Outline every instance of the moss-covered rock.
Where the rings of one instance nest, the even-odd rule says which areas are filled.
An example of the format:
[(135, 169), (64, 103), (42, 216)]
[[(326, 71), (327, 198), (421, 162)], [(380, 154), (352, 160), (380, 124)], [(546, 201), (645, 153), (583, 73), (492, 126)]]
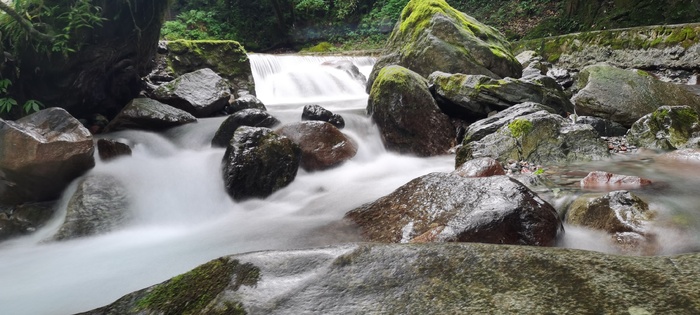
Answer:
[[(507, 120), (503, 119), (497, 120), (496, 126), (501, 125), (496, 131), (475, 140), (467, 135), (462, 146), (457, 152), (456, 165), (459, 166), (466, 161), (474, 158), (489, 157), (505, 162), (510, 159), (517, 160), (524, 160), (536, 164), (551, 165), (604, 159), (609, 157), (607, 145), (599, 139), (598, 133), (589, 125), (574, 124), (561, 116), (543, 111), (540, 111)], [(485, 133), (481, 131), (480, 136)]]
[(627, 134), (627, 138), (629, 143), (636, 146), (654, 149), (667, 150), (671, 150), (690, 147), (697, 147), (700, 140), (700, 123), (697, 112), (688, 106), (662, 106), (652, 113), (646, 115), (633, 124)]
[(426, 156), (445, 154), (454, 143), (456, 134), (449, 117), (442, 112), (435, 101), (428, 88), (428, 81), (411, 70), (398, 66), (388, 66), (381, 70), (370, 92), (367, 109), (368, 113), (379, 127), (383, 142), (388, 149), (404, 153)]
[(209, 68), (224, 78), (228, 80), (234, 88), (234, 91), (243, 90), (253, 93), (255, 92), (254, 83), (252, 72), (246, 50), (241, 44), (235, 41), (211, 40), (178, 40), (166, 42), (166, 46), (168, 51), (166, 58), (167, 63), (176, 76), (204, 68)]
[[(232, 292), (230, 284), (224, 294), (218, 294), (212, 308), (192, 313), (199, 314), (294, 314), (534, 314), (698, 314), (700, 310), (700, 254), (654, 257), (632, 257), (569, 249), (465, 243), (433, 244), (366, 244), (337, 246), (328, 248), (243, 254), (230, 257), (225, 261), (236, 260), (259, 267), (259, 284)], [(140, 292), (124, 297), (108, 307), (85, 314), (169, 314), (150, 310), (136, 310)], [(228, 312), (215, 312), (215, 306), (223, 307), (230, 304)], [(203, 285), (186, 291), (198, 291)], [(223, 279), (230, 280), (239, 278), (232, 276)]]
[(443, 0), (412, 0), (404, 7), (399, 21), (395, 27), (386, 46), (387, 54), (378, 60), (368, 80), (368, 92), (382, 68), (394, 64), (403, 66), (425, 77), (437, 70), (449, 73), (482, 74), (495, 78), (510, 77), (520, 77), (522, 68), (511, 52), (510, 45), (498, 31), (451, 7)]
[(687, 105), (696, 110), (700, 110), (700, 96), (694, 94), (678, 85), (661, 81), (651, 76), (647, 72), (636, 70), (626, 70), (602, 64), (585, 67), (580, 74), (577, 84), (579, 91), (572, 99), (575, 105), (578, 114), (600, 117), (620, 123), (625, 127), (629, 127), (641, 117), (654, 111), (662, 105)]

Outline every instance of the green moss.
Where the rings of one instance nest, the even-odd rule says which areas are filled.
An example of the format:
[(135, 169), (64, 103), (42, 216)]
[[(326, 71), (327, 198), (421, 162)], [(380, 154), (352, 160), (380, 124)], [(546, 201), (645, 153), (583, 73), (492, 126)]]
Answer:
[(509, 123), (508, 127), (510, 131), (512, 136), (516, 138), (520, 138), (530, 133), (533, 129), (533, 125), (531, 121), (524, 119), (516, 119)]
[[(145, 296), (135, 303), (137, 310), (151, 310), (166, 314), (201, 314), (217, 296), (229, 286), (235, 291), (242, 285), (252, 286), (256, 284), (260, 277), (260, 270), (251, 264), (241, 264), (236, 260), (230, 260), (226, 258), (219, 258), (196, 268), (189, 272), (175, 277), (168, 281), (156, 286)], [(238, 304), (237, 307), (226, 307), (218, 312), (222, 314), (241, 314), (242, 307)], [(234, 273), (237, 277), (232, 280)]]
[(316, 45), (302, 51), (307, 52), (311, 52), (316, 53), (327, 52), (332, 51), (334, 47), (331, 43), (327, 42), (321, 42)]

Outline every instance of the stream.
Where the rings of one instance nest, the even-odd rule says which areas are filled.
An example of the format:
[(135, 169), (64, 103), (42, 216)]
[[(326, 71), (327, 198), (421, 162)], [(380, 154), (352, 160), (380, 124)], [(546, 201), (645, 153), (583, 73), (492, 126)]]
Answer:
[[(0, 243), (0, 314), (71, 314), (106, 305), (126, 294), (163, 281), (220, 256), (260, 250), (289, 249), (336, 244), (358, 240), (356, 233), (332, 226), (348, 211), (387, 194), (416, 177), (433, 172), (448, 172), (454, 170), (454, 155), (423, 158), (394, 154), (384, 149), (377, 129), (365, 114), (367, 97), (363, 84), (343, 71), (319, 63), (340, 59), (353, 61), (365, 76), (369, 75), (373, 59), (360, 57), (313, 57), (256, 55), (251, 55), (258, 96), (270, 112), (284, 123), (299, 121), (303, 105), (318, 104), (344, 117), (346, 122), (344, 132), (360, 144), (357, 156), (341, 166), (325, 171), (310, 173), (300, 169), (293, 183), (264, 200), (232, 201), (224, 190), (219, 167), (225, 150), (211, 148), (210, 141), (224, 117), (201, 119), (196, 123), (171, 129), (166, 132), (125, 131), (101, 136), (122, 141), (131, 145), (134, 156), (105, 163), (98, 160), (91, 174), (110, 174), (126, 184), (134, 221), (121, 229), (96, 236), (60, 242), (45, 242), (60, 228), (67, 201), (76, 189), (70, 186), (65, 192), (57, 215), (48, 225), (31, 235)], [(630, 157), (622, 156), (604, 163), (570, 166), (566, 171), (574, 175), (558, 177), (561, 190), (578, 192), (575, 184), (580, 172), (602, 170), (647, 177), (664, 184), (639, 192), (659, 213), (656, 227), (661, 255), (700, 249), (700, 180), (698, 167), (693, 165), (665, 164), (656, 160), (657, 154)], [(615, 253), (603, 234), (567, 226), (560, 246)], [(562, 207), (568, 200), (555, 194), (545, 198)]]

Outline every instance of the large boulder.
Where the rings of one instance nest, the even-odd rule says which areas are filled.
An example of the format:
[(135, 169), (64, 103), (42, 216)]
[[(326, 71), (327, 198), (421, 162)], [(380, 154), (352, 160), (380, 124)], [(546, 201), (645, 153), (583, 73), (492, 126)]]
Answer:
[(279, 134), (285, 136), (301, 147), (301, 167), (308, 171), (324, 170), (338, 165), (350, 159), (356, 155), (358, 147), (355, 142), (330, 123), (319, 121), (306, 121), (285, 125), (275, 131)]
[(235, 112), (225, 119), (217, 130), (211, 142), (213, 147), (227, 147), (237, 129), (242, 126), (261, 127), (271, 128), (279, 124), (281, 122), (263, 109), (245, 109)]
[(348, 212), (345, 217), (358, 225), (364, 237), (369, 241), (401, 243), (414, 241), (461, 242), (475, 242), (548, 246), (554, 245), (558, 233), (563, 228), (555, 209), (522, 184), (506, 176), (496, 176), (480, 178), (465, 178), (454, 174), (440, 173), (433, 173), (413, 180), (386, 196)]
[[(77, 18), (65, 18), (79, 11), (73, 3), (45, 2), (36, 6), (45, 5), (47, 10), (30, 10), (32, 14), (40, 12), (52, 12), (31, 17), (43, 31), (45, 26), (63, 28), (58, 33), (69, 29), (69, 37), (48, 42), (49, 47), (37, 48), (37, 40), (12, 41), (12, 46), (17, 50), (18, 70), (13, 67), (5, 67), (6, 72), (12, 71), (20, 74), (19, 78), (12, 83), (17, 89), (13, 91), (17, 99), (36, 99), (49, 106), (63, 107), (77, 118), (88, 118), (91, 114), (100, 113), (111, 118), (142, 90), (142, 78), (151, 70), (163, 21), (169, 5), (169, 0), (134, 0), (124, 1), (102, 0), (89, 0), (80, 3), (100, 10), (90, 10), (91, 14), (97, 14), (98, 23), (93, 23)], [(50, 51), (54, 49), (61, 50), (62, 46), (75, 51), (60, 51), (66, 54)], [(27, 7), (36, 5), (27, 2)]]
[(381, 69), (389, 65), (401, 65), (425, 77), (436, 71), (451, 73), (478, 74), (489, 76), (494, 78), (511, 77), (517, 78), (521, 76), (522, 67), (510, 50), (510, 45), (498, 31), (451, 7), (443, 0), (411, 0), (403, 10), (386, 46), (387, 53), (377, 61), (368, 80), (367, 87), (369, 91)]
[(464, 136), (464, 143), (480, 140), (486, 136), (495, 132), (503, 126), (508, 124), (517, 118), (540, 111), (546, 111), (550, 113), (555, 113), (554, 109), (537, 103), (527, 102), (521, 104), (515, 105), (487, 118), (479, 120), (469, 125)]
[(137, 98), (130, 101), (127, 105), (105, 128), (105, 132), (109, 132), (130, 129), (137, 129), (158, 131), (196, 121), (196, 118), (191, 114), (185, 111), (149, 98)]
[(152, 93), (153, 98), (167, 104), (185, 111), (197, 117), (207, 117), (223, 109), (228, 103), (230, 96), (230, 87), (227, 81), (214, 72), (209, 67), (192, 72), (184, 74), (176, 79), (159, 87)]
[(443, 113), (437, 105), (428, 88), (428, 81), (411, 70), (398, 66), (389, 66), (382, 69), (370, 92), (367, 109), (368, 113), (379, 127), (383, 142), (388, 149), (402, 153), (426, 156), (445, 154), (454, 143), (456, 132), (448, 116)]
[(202, 69), (209, 68), (228, 81), (232, 86), (234, 90), (242, 97), (242, 91), (249, 93), (255, 93), (254, 81), (249, 58), (246, 51), (242, 45), (236, 41), (226, 40), (177, 40), (165, 42), (165, 47), (167, 51), (165, 58), (170, 70), (172, 70), (176, 76)]
[(508, 78), (498, 80), (482, 75), (451, 74), (442, 72), (434, 72), (429, 78), (431, 89), (444, 112), (451, 116), (470, 121), (486, 118), (488, 114), (494, 111), (501, 111), (514, 105), (526, 102), (532, 102), (542, 104), (553, 109), (558, 113), (564, 116), (568, 113), (574, 113), (574, 107), (562, 89), (555, 82), (551, 87), (534, 81), (529, 82), (518, 79)]
[(654, 149), (667, 150), (671, 150), (692, 147), (698, 147), (700, 142), (700, 122), (697, 111), (688, 106), (662, 106), (653, 112), (644, 116), (634, 123), (626, 135), (629, 143), (636, 146)]
[(13, 122), (0, 119), (0, 204), (15, 204), (33, 201), (44, 201), (57, 199), (70, 182), (90, 169), (96, 164), (93, 157), (94, 147), (92, 135), (80, 122), (63, 109), (57, 108), (48, 108)]
[(641, 117), (654, 111), (662, 105), (687, 105), (696, 110), (700, 110), (700, 96), (693, 94), (681, 86), (656, 79), (646, 72), (639, 70), (626, 70), (602, 64), (585, 67), (580, 74), (576, 84), (578, 91), (571, 100), (576, 106), (577, 114), (600, 117), (617, 122), (628, 128)]
[(219, 258), (161, 284), (126, 295), (110, 305), (85, 313), (91, 315), (126, 314), (329, 314), (567, 314), (698, 314), (700, 308), (700, 254), (656, 257), (633, 257), (570, 249), (463, 243), (459, 244), (355, 244), (303, 250), (258, 252)]
[(627, 133), (628, 129), (616, 122), (606, 119), (598, 117), (588, 116), (577, 116), (575, 122), (578, 124), (588, 124), (592, 126), (598, 133), (602, 137), (619, 137), (623, 136)]
[(237, 200), (242, 200), (255, 197), (263, 198), (284, 187), (293, 181), (297, 173), (301, 156), (301, 149), (289, 139), (274, 133), (270, 128), (241, 126), (235, 132), (227, 148), (223, 158), (223, 177), (226, 190), (230, 196)]
[(464, 138), (463, 146), (457, 151), (456, 165), (458, 166), (470, 159), (482, 157), (490, 157), (505, 162), (512, 159), (517, 161), (522, 160), (535, 164), (554, 165), (605, 159), (609, 157), (608, 146), (600, 139), (598, 134), (590, 125), (576, 124), (558, 115), (543, 111), (539, 111), (510, 120), (507, 124), (502, 125), (496, 132), (489, 134), (476, 141), (468, 136)]
[(105, 233), (122, 226), (130, 219), (128, 193), (123, 184), (113, 177), (108, 175), (98, 174), (86, 176), (79, 184), (77, 189), (68, 202), (65, 219), (58, 231), (53, 238), (57, 240), (65, 240)]

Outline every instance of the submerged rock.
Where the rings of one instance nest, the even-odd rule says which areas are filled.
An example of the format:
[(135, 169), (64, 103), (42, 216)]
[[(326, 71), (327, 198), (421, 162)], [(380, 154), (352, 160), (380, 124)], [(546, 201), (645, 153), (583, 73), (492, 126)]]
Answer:
[(332, 67), (336, 69), (341, 70), (345, 72), (353, 79), (357, 81), (363, 85), (366, 83), (367, 79), (365, 76), (353, 62), (349, 60), (329, 60), (331, 61), (326, 61), (321, 64), (323, 65)]
[(301, 167), (308, 171), (324, 170), (339, 165), (355, 156), (357, 152), (358, 148), (357, 144), (338, 129), (330, 123), (319, 121), (307, 121), (282, 126), (276, 132), (290, 139), (301, 148)]
[(549, 113), (545, 111), (539, 111), (510, 120), (507, 125), (503, 125), (495, 132), (487, 135), (476, 141), (466, 136), (462, 146), (457, 152), (456, 165), (458, 166), (470, 159), (482, 157), (490, 157), (503, 162), (510, 160), (523, 160), (531, 163), (545, 165), (552, 165), (606, 159), (609, 155), (608, 147), (600, 138), (596, 131), (589, 125), (574, 124), (569, 120), (558, 115)]
[(14, 122), (0, 119), (0, 204), (17, 204), (25, 202), (56, 200), (71, 181), (92, 168), (96, 164), (93, 157), (94, 147), (92, 135), (80, 122), (63, 109), (57, 108), (48, 108), (20, 119)]
[(89, 175), (81, 181), (76, 191), (68, 202), (65, 220), (58, 232), (54, 236), (54, 240), (64, 240), (94, 235), (108, 232), (124, 225), (130, 219), (128, 194), (123, 184), (110, 175)]
[(510, 50), (510, 45), (498, 31), (451, 7), (443, 0), (412, 0), (405, 7), (386, 45), (386, 54), (377, 61), (368, 79), (367, 90), (370, 91), (380, 71), (385, 67), (391, 65), (398, 65), (408, 68), (424, 78), (436, 71), (451, 73), (480, 74), (495, 78), (509, 77), (520, 78), (522, 67)]
[(105, 132), (109, 132), (130, 129), (152, 130), (158, 131), (185, 124), (193, 122), (197, 120), (193, 115), (185, 111), (149, 98), (138, 98), (131, 100), (127, 105), (105, 128)]
[(193, 72), (184, 74), (176, 79), (157, 88), (153, 93), (153, 97), (159, 101), (185, 111), (197, 117), (207, 117), (223, 109), (227, 104), (230, 97), (230, 87), (225, 79), (224, 79), (207, 67)]
[(605, 118), (619, 123), (628, 128), (641, 117), (654, 111), (662, 105), (687, 105), (696, 110), (700, 110), (700, 96), (696, 95), (679, 85), (660, 81), (646, 72), (639, 70), (624, 70), (604, 64), (599, 64), (584, 68), (579, 75), (577, 86), (578, 92), (572, 99), (578, 114)]
[(496, 176), (481, 178), (466, 178), (453, 174), (433, 173), (413, 180), (386, 196), (348, 212), (346, 218), (359, 225), (363, 235), (368, 241), (402, 243), (413, 241), (449, 242), (482, 242), (486, 243), (552, 246), (562, 226), (555, 209), (522, 184), (506, 176)]
[(368, 102), (367, 111), (379, 128), (384, 144), (388, 149), (402, 153), (426, 156), (445, 154), (453, 145), (456, 132), (448, 116), (440, 110), (428, 89), (428, 81), (414, 72), (399, 66), (389, 66), (382, 69), (377, 78), (371, 90)]
[(651, 180), (634, 176), (615, 174), (599, 171), (595, 171), (590, 173), (580, 181), (581, 188), (588, 189), (638, 189), (652, 184)]
[(267, 112), (267, 109), (263, 103), (254, 95), (250, 94), (246, 94), (235, 98), (233, 97), (229, 100), (229, 104), (225, 108), (225, 112), (228, 114), (232, 114), (245, 109), (259, 109)]
[(301, 151), (298, 145), (294, 144), (289, 138), (274, 133), (271, 129), (259, 127), (240, 126), (235, 132), (227, 148), (223, 158), (223, 176), (226, 192), (236, 200), (241, 200), (258, 197), (263, 198), (284, 187), (293, 181), (297, 173), (301, 156)]
[(264, 110), (258, 109), (243, 109), (232, 114), (223, 122), (217, 130), (211, 142), (213, 147), (227, 147), (237, 129), (242, 126), (261, 127), (271, 128), (279, 124), (281, 122)]
[(654, 149), (667, 150), (671, 150), (690, 147), (700, 147), (700, 121), (698, 118), (698, 113), (689, 106), (662, 106), (650, 114), (646, 115), (633, 124), (627, 134), (627, 138), (629, 143), (636, 146)]
[(345, 122), (343, 118), (339, 115), (332, 112), (324, 108), (319, 105), (306, 105), (303, 109), (301, 117), (303, 121), (310, 120), (322, 121), (327, 122), (331, 124), (340, 129), (345, 128)]
[(105, 307), (84, 313), (92, 315), (123, 314), (321, 314), (335, 315), (346, 314), (565, 314), (569, 313), (652, 314), (700, 314), (700, 254), (657, 257), (630, 257), (578, 250), (469, 243), (449, 244), (355, 244), (316, 249), (258, 252), (219, 258), (171, 280), (130, 294)]
[(432, 85), (431, 88), (444, 112), (451, 116), (471, 121), (484, 118), (493, 111), (500, 111), (520, 103), (531, 102), (542, 104), (551, 108), (561, 115), (574, 112), (574, 107), (561, 88), (551, 78), (543, 77), (553, 81), (548, 83), (551, 87), (534, 80), (530, 82), (517, 79), (509, 78), (498, 80), (482, 75), (449, 74), (442, 72), (436, 72), (430, 75), (429, 80)]

